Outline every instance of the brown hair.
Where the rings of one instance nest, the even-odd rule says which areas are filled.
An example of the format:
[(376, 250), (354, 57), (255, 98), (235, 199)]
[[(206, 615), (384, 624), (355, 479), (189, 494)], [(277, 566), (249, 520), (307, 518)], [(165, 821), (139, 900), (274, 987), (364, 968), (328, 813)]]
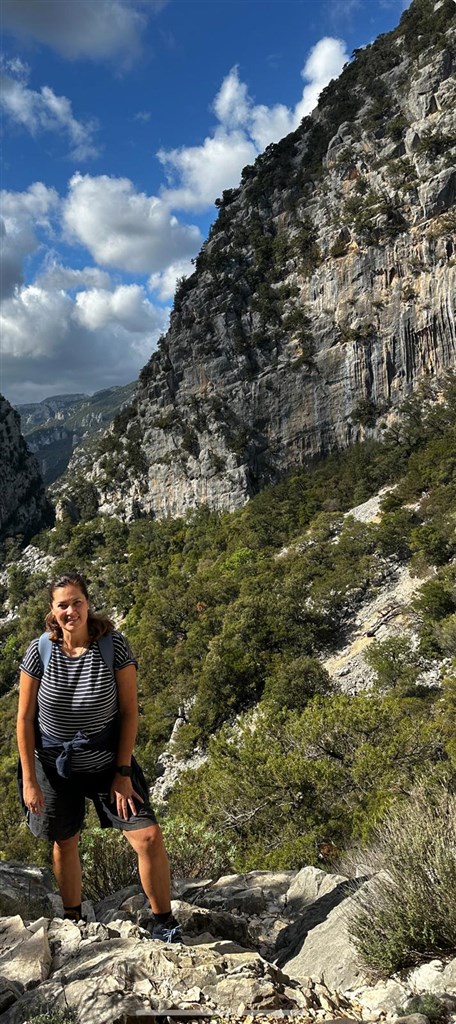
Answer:
[[(57, 588), (72, 585), (78, 586), (86, 599), (90, 600), (86, 581), (82, 574), (76, 571), (70, 571), (60, 575), (49, 582), (48, 589), (49, 602), (51, 606), (52, 604), (54, 593)], [(114, 625), (110, 619), (105, 616), (99, 615), (93, 612), (89, 605), (87, 625), (90, 641), (96, 641), (101, 637), (114, 630)], [(49, 634), (52, 641), (58, 641), (62, 639), (63, 633), (53, 614), (51, 609), (45, 617), (45, 627)]]

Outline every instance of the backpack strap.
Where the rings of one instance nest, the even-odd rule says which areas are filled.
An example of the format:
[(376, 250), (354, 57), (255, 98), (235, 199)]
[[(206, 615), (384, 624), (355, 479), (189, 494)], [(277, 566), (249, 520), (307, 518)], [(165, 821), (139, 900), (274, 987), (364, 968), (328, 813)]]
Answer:
[(38, 642), (38, 651), (44, 675), (44, 673), (49, 663), (52, 652), (52, 642), (47, 632), (45, 632), (40, 635)]
[[(101, 657), (108, 668), (114, 670), (114, 648), (112, 632), (110, 632), (99, 638), (97, 642)], [(47, 632), (45, 632), (39, 637), (38, 644), (38, 651), (44, 675), (44, 673), (50, 661), (52, 650), (52, 642)]]
[(109, 632), (98, 639), (97, 642), (100, 654), (106, 666), (113, 671), (114, 669), (114, 646), (112, 632)]

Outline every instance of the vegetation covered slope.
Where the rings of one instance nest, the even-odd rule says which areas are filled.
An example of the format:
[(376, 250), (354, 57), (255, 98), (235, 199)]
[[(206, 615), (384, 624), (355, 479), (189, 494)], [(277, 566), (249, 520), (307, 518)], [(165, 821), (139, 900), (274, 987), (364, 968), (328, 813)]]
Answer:
[[(236, 513), (216, 513), (203, 507), (178, 520), (146, 517), (128, 525), (117, 519), (95, 515), (82, 522), (75, 526), (68, 517), (34, 540), (43, 553), (53, 555), (55, 570), (74, 565), (87, 574), (96, 604), (117, 616), (139, 656), (141, 719), (138, 749), (149, 774), (178, 714), (187, 718), (175, 741), (180, 754), (209, 743), (209, 761), (175, 789), (171, 815), (191, 832), (192, 807), (198, 805), (198, 821), (223, 843), (224, 857), (234, 868), (291, 867), (326, 857), (325, 850), (344, 847), (357, 837), (366, 840), (394, 798), (408, 791), (421, 775), (453, 778), (456, 754), (454, 726), (456, 683), (450, 660), (456, 656), (456, 536), (454, 515), (456, 492), (456, 380), (450, 376), (440, 390), (431, 385), (407, 402), (402, 416), (380, 441), (370, 441), (315, 464), (313, 468), (264, 491)], [(377, 648), (375, 691), (355, 696), (341, 693), (322, 667), (322, 660), (336, 647), (366, 596), (376, 591), (404, 563), (424, 581), (413, 603), (416, 644), (407, 639)], [(14, 721), (16, 665), (30, 638), (41, 630), (46, 601), (43, 572), (29, 576), (13, 561), (5, 573), (4, 602), (12, 617), (2, 621), (2, 766), (7, 794), (0, 816), (0, 848), (5, 856), (37, 856), (24, 831), (10, 826), (16, 820)], [(365, 525), (343, 514), (386, 484), (397, 486), (385, 497), (381, 521)], [(429, 666), (437, 666), (435, 686), (423, 686), (419, 680)]]

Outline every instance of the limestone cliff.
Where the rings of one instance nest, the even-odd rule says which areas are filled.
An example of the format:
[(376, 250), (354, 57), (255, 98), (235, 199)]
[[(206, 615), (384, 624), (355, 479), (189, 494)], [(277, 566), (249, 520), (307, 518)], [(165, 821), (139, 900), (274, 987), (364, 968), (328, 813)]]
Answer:
[(402, 401), (425, 376), (433, 377), (456, 363), (455, 298), (456, 89), (454, 40), (456, 7), (453, 0), (414, 0), (395, 30), (354, 55), (338, 80), (326, 87), (315, 110), (296, 131), (262, 154), (253, 166), (244, 168), (241, 185), (218, 199), (219, 215), (196, 262), (195, 272), (178, 287), (169, 331), (142, 372), (135, 403), (120, 415), (92, 461), (74, 460), (72, 475), (82, 470), (97, 486), (101, 509), (131, 516), (149, 511), (159, 515), (178, 515), (201, 501), (228, 510), (239, 506), (262, 487), (307, 460), (382, 430)]
[(8, 536), (21, 535), (27, 539), (52, 521), (52, 509), (47, 497), (37, 461), (30, 452), (21, 434), (19, 415), (4, 398), (0, 395), (0, 541)]

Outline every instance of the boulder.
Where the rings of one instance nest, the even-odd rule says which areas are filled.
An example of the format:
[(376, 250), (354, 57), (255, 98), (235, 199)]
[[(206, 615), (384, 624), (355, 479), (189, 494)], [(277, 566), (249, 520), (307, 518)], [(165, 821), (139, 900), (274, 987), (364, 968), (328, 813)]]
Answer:
[(435, 959), (417, 968), (409, 975), (408, 982), (411, 988), (414, 993), (425, 991), (438, 995), (443, 994), (456, 995), (456, 958), (455, 958), (446, 963), (440, 959)]
[(369, 1011), (374, 1016), (382, 1012), (397, 1012), (398, 1008), (404, 1008), (410, 996), (410, 989), (399, 981), (394, 979), (388, 979), (387, 981), (381, 982), (374, 986), (365, 988), (360, 992), (356, 993), (357, 1000), (363, 1008)]
[(52, 913), (50, 894), (54, 887), (53, 877), (48, 869), (32, 865), (25, 865), (14, 862), (0, 862), (0, 913), (9, 916), (19, 914), (26, 919), (35, 919), (42, 914), (48, 915)]
[(16, 982), (19, 978), (26, 989), (35, 987), (47, 978), (51, 964), (51, 953), (47, 936), (47, 922), (34, 930), (27, 929), (18, 916), (12, 919), (4, 918), (0, 919), (0, 940), (1, 944), (0, 963), (0, 977)]
[(286, 894), (286, 904), (283, 915), (291, 921), (278, 934), (275, 947), (277, 964), (283, 965), (296, 956), (309, 932), (327, 919), (329, 913), (352, 892), (354, 883), (349, 881), (345, 876), (328, 874), (320, 869), (310, 866), (304, 868), (297, 873)]
[(340, 991), (358, 989), (369, 982), (358, 962), (356, 951), (351, 941), (348, 926), (348, 912), (355, 902), (356, 896), (347, 898), (332, 909), (323, 922), (317, 925), (310, 932), (304, 924), (305, 938), (298, 952), (287, 959), (281, 958), (280, 963), (291, 977), (299, 980), (321, 977), (329, 989)]
[(185, 934), (191, 940), (192, 936), (197, 936), (204, 932), (211, 935), (213, 939), (217, 938), (230, 940), (241, 945), (244, 949), (252, 946), (249, 936), (247, 921), (226, 911), (209, 910), (203, 907), (192, 906), (182, 901), (177, 900), (172, 902), (173, 912), (181, 925)]

